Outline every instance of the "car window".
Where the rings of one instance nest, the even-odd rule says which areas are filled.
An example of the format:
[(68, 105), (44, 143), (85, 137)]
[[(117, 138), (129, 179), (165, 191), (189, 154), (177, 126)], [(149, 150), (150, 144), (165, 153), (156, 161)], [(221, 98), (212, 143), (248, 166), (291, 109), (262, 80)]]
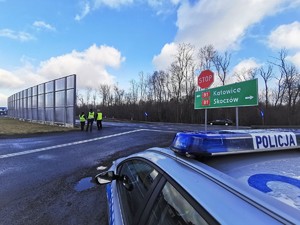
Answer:
[(143, 207), (145, 206), (145, 202), (150, 196), (153, 189), (154, 184), (158, 179), (159, 175), (158, 171), (144, 161), (137, 160), (133, 160), (127, 162), (123, 164), (118, 174), (124, 179), (117, 183), (120, 191), (120, 196), (123, 214), (123, 218), (124, 218), (127, 224), (134, 224), (134, 220), (138, 213), (142, 211)]
[(208, 224), (201, 216), (183, 196), (167, 181), (161, 192), (156, 200), (152, 209), (148, 220), (147, 225), (206, 225)]

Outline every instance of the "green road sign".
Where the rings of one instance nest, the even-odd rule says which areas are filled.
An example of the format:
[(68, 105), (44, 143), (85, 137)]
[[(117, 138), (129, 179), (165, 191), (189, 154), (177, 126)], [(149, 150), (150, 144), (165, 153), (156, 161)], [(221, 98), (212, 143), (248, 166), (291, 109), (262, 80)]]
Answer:
[(216, 108), (234, 107), (247, 106), (253, 106), (258, 105), (258, 87), (257, 78), (252, 80), (246, 81), (232, 84), (215, 88), (207, 89), (195, 92), (195, 102), (194, 107), (195, 109)]

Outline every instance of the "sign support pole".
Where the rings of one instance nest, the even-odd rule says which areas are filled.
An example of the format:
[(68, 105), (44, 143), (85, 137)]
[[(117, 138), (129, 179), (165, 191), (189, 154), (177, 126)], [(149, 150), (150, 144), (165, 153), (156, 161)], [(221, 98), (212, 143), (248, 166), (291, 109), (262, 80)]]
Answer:
[[(203, 70), (198, 77), (198, 86), (202, 89), (206, 89), (210, 87), (214, 81), (214, 73), (212, 71), (208, 70)], [(205, 109), (205, 132), (207, 132), (207, 109)]]
[(238, 107), (236, 107), (236, 129), (240, 128), (239, 127), (239, 120)]
[(205, 132), (207, 132), (207, 109), (205, 109)]

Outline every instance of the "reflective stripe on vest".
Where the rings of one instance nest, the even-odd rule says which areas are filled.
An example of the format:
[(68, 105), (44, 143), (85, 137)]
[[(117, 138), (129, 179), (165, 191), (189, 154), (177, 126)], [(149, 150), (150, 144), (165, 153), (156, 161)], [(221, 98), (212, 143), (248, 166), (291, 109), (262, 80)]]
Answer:
[(81, 122), (85, 122), (86, 120), (84, 115), (79, 115), (80, 121)]
[(89, 112), (88, 117), (88, 119), (94, 119), (94, 112)]
[(102, 120), (102, 113), (97, 113), (97, 120)]

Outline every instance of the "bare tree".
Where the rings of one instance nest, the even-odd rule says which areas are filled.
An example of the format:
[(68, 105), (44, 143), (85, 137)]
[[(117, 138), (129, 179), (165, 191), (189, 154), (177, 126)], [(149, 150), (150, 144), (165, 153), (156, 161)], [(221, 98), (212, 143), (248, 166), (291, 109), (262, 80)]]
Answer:
[(299, 103), (300, 101), (300, 74), (298, 73), (295, 83), (294, 95), (292, 101), (292, 107), (295, 112), (295, 110), (298, 102)]
[(139, 89), (137, 82), (135, 80), (131, 80), (130, 83), (131, 84), (129, 96), (130, 99), (129, 100), (130, 103), (136, 104), (138, 100), (138, 87)]
[(92, 89), (91, 87), (87, 87), (86, 90), (86, 102), (88, 106), (90, 103), (90, 101)]
[(108, 106), (112, 105), (112, 104), (114, 100), (114, 98), (112, 94), (110, 93), (109, 92), (108, 101)]
[(161, 102), (166, 100), (167, 98), (167, 86), (166, 82), (167, 78), (167, 73), (166, 73), (163, 71), (155, 71), (152, 76), (149, 77), (149, 78), (150, 88), (152, 91), (153, 96), (153, 100), (155, 100), (161, 103)]
[(93, 102), (93, 106), (95, 109), (96, 104), (97, 94), (97, 90), (94, 90), (94, 92), (92, 96)]
[(148, 102), (150, 102), (154, 101), (155, 97), (154, 95), (155, 91), (154, 92), (155, 87), (154, 82), (153, 75), (151, 75), (147, 78), (148, 80), (148, 86), (146, 94), (146, 98)]
[(239, 82), (255, 79), (257, 75), (258, 70), (256, 69), (258, 68), (245, 68), (238, 72), (235, 72), (233, 76), (235, 76)]
[[(195, 70), (195, 65), (192, 57), (184, 57), (189, 55), (183, 45), (178, 50), (169, 71), (156, 71), (152, 74), (146, 77), (143, 72), (139, 73), (139, 78), (137, 81), (131, 80), (129, 92), (126, 92), (115, 85), (111, 94), (109, 90), (111, 87), (105, 85), (101, 86), (101, 98), (97, 97), (97, 104), (99, 99), (103, 106), (103, 111), (108, 115), (120, 118), (144, 119), (144, 112), (149, 113), (149, 120), (156, 121), (181, 122), (201, 122), (203, 117), (200, 111), (195, 111), (191, 102), (194, 97), (194, 92), (196, 87)], [(267, 118), (270, 124), (277, 125), (288, 123), (299, 124), (300, 94), (300, 75), (295, 66), (288, 59), (287, 54), (283, 49), (271, 64), (258, 68), (253, 68), (241, 70), (235, 74), (238, 81), (243, 81), (253, 79), (258, 75), (261, 76), (264, 82), (264, 89), (259, 95), (260, 109), (264, 108), (265, 116), (262, 121), (263, 124)], [(214, 57), (209, 61), (208, 56), (202, 65), (210, 66), (216, 74), (218, 72), (221, 81), (224, 85), (228, 78), (228, 68), (230, 60), (230, 55), (220, 55), (214, 50)], [(260, 122), (260, 118), (257, 112), (258, 107), (248, 109), (241, 114), (241, 123), (245, 125)], [(96, 101), (91, 88), (86, 90), (87, 95), (76, 93), (77, 97), (81, 103), (78, 110), (86, 110), (86, 102), (90, 104)], [(271, 79), (275, 79), (278, 81), (275, 93), (276, 97), (272, 98), (270, 84)], [(220, 110), (212, 110), (212, 113), (219, 117), (225, 113)], [(234, 117), (234, 112), (228, 110), (225, 112), (227, 117)], [(248, 111), (252, 116), (248, 116)]]
[(274, 105), (275, 107), (280, 106), (282, 105), (284, 93), (285, 93), (285, 88), (286, 88), (284, 84), (284, 77), (282, 73), (281, 72), (279, 77), (275, 77), (275, 78), (277, 81), (277, 87), (273, 89), (272, 93), (274, 101)]
[(269, 103), (269, 92), (268, 83), (273, 77), (273, 66), (269, 64), (267, 68), (261, 67), (259, 69), (259, 73), (262, 78), (263, 78), (265, 87), (265, 106), (267, 110)]
[(281, 99), (281, 104), (283, 100), (287, 104), (288, 114), (288, 121), (290, 125), (291, 123), (291, 115), (294, 111), (294, 103), (298, 97), (299, 95), (299, 73), (295, 66), (287, 61), (287, 54), (288, 54), (286, 49), (281, 49), (280, 53), (279, 51), (279, 56), (273, 64), (279, 67), (280, 71), (280, 75), (278, 87), (278, 95)]
[(105, 84), (101, 84), (99, 87), (98, 91), (99, 91), (100, 98), (102, 99), (102, 106), (109, 105), (109, 101), (108, 99), (110, 95), (110, 89), (111, 87), (109, 85)]
[(204, 70), (211, 69), (213, 65), (213, 59), (217, 53), (213, 46), (214, 45), (207, 45), (199, 49), (198, 55), (199, 63), (199, 68), (200, 70)]
[(178, 75), (183, 78), (184, 84), (184, 88), (185, 96), (188, 96), (190, 88), (190, 77), (193, 76), (194, 72), (190, 70), (192, 69), (190, 68), (194, 68), (194, 61), (193, 57), (194, 51), (194, 46), (190, 45), (192, 44), (181, 43), (183, 44), (179, 44), (177, 52), (174, 63), (179, 67), (177, 67), (178, 71), (176, 72), (180, 73)]
[(116, 86), (115, 84), (113, 88), (114, 92), (114, 100), (116, 101), (114, 101), (116, 105), (121, 105), (124, 97), (125, 92), (124, 90), (119, 88), (117, 83)]
[(77, 100), (81, 103), (79, 105), (80, 107), (84, 105), (84, 99), (82, 94), (80, 93), (78, 92), (80, 91), (76, 91), (76, 96)]
[(158, 96), (157, 91), (158, 93), (157, 89), (159, 88), (157, 83), (158, 81), (158, 77), (157, 79), (159, 73), (160, 72), (156, 71), (152, 74), (153, 75), (149, 77), (150, 89), (151, 95), (149, 97), (151, 96), (151, 99), (148, 100), (151, 100), (156, 101), (158, 97), (156, 96)]
[(171, 77), (170, 73), (166, 72), (165, 71), (166, 77), (166, 96), (167, 96), (166, 100), (171, 100), (173, 96), (172, 93), (172, 84)]
[(130, 93), (125, 93), (124, 97), (125, 99), (125, 103), (128, 105), (132, 104), (132, 97)]
[(227, 77), (229, 64), (230, 64), (231, 56), (231, 54), (226, 51), (223, 56), (215, 52), (213, 57), (212, 60), (213, 63), (215, 68), (216, 68), (217, 74), (217, 75), (222, 83), (223, 87), (225, 85), (225, 81)]
[(190, 99), (194, 97), (194, 94), (198, 86), (197, 87), (196, 77), (197, 75), (195, 73), (195, 64), (194, 64), (192, 65), (191, 65), (189, 69), (190, 69), (190, 75), (188, 77), (188, 86), (187, 97)]
[(140, 99), (144, 101), (146, 97), (147, 85), (147, 79), (142, 71), (141, 73), (140, 71), (139, 76), (139, 83), (140, 95)]
[(171, 75), (171, 79), (172, 91), (176, 100), (176, 102), (179, 102), (180, 98), (181, 98), (181, 94), (184, 77), (183, 77), (179, 67), (176, 63), (172, 63), (171, 66), (170, 71)]
[[(170, 67), (169, 74), (170, 74), (171, 88), (173, 95), (173, 99), (175, 100), (176, 110), (176, 121), (181, 121), (183, 113), (187, 111), (187, 107), (190, 107), (192, 99), (193, 94), (191, 94), (195, 88), (195, 80), (194, 75), (195, 77), (194, 69), (195, 71), (194, 51), (194, 47), (190, 44), (183, 43), (178, 45), (177, 51), (174, 57), (175, 57), (173, 62)], [(185, 102), (181, 107), (179, 102)]]

